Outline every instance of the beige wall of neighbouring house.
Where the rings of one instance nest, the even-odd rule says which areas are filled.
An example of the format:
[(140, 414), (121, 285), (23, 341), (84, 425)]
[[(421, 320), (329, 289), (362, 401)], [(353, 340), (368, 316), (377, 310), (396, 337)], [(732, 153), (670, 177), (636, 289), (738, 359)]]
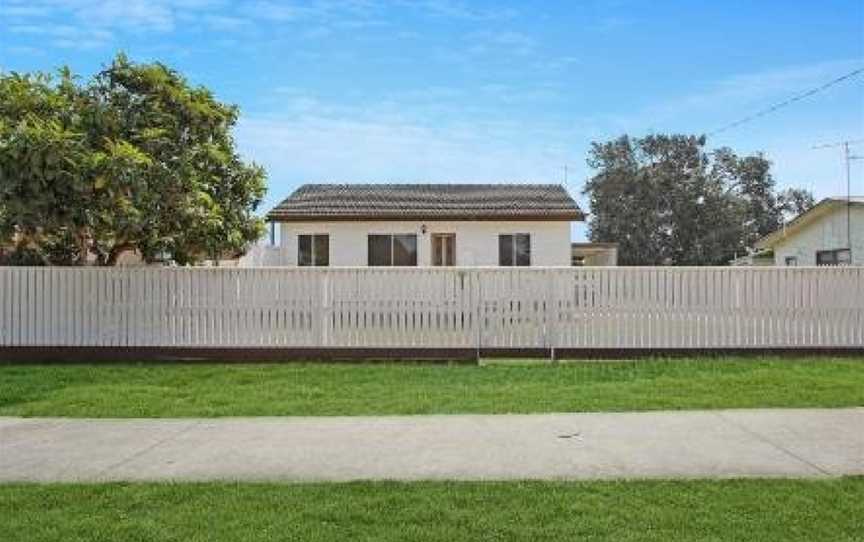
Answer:
[[(798, 266), (805, 266), (816, 265), (816, 252), (822, 250), (829, 250), (847, 248), (847, 211), (845, 206), (837, 206), (828, 213), (800, 230), (789, 234), (774, 246), (775, 265), (781, 266), (786, 265), (786, 257), (796, 257)], [(864, 265), (864, 206), (854, 204), (851, 208), (851, 221), (852, 261), (853, 265)]]
[[(431, 266), (431, 233), (454, 233), (456, 237), (456, 266), (498, 266), (498, 234), (527, 233), (531, 235), (531, 266), (570, 266), (570, 222), (566, 221), (339, 221), (335, 222), (288, 222), (280, 224), (280, 244), (289, 265), (297, 265), (297, 236), (301, 234), (330, 234), (330, 266), (367, 266), (367, 234), (416, 234), (418, 239), (418, 266)], [(421, 232), (425, 224), (426, 234)]]
[(572, 258), (572, 265), (577, 266), (595, 267), (608, 266), (617, 266), (618, 256), (618, 245), (615, 243), (574, 243), (571, 250)]

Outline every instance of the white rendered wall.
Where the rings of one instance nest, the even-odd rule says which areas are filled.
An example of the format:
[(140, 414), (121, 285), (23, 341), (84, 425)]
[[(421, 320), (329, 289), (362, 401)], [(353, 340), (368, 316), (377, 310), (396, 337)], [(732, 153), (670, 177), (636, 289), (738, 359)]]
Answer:
[[(781, 266), (785, 265), (785, 258), (792, 256), (797, 257), (797, 266), (816, 265), (816, 252), (822, 250), (829, 250), (847, 248), (847, 213), (845, 207), (840, 207), (801, 230), (787, 237), (774, 247), (775, 265)], [(852, 252), (852, 264), (857, 265), (864, 265), (864, 207), (854, 205), (851, 210)]]
[[(334, 222), (287, 222), (281, 224), (281, 245), (285, 252), (288, 265), (297, 265), (297, 237), (301, 234), (330, 234), (330, 266), (367, 266), (368, 234), (416, 234), (418, 241), (418, 266), (431, 266), (431, 233), (454, 233), (456, 237), (456, 266), (498, 266), (498, 234), (527, 233), (531, 235), (531, 266), (570, 266), (570, 222), (566, 221), (339, 221)], [(426, 234), (421, 232), (425, 224)]]

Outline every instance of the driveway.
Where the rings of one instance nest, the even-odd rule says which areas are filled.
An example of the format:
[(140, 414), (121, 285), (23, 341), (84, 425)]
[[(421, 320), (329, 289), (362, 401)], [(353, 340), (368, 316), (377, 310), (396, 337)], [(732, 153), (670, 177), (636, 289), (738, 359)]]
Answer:
[(798, 409), (513, 415), (448, 415), (434, 416), (96, 420), (0, 418), (0, 481), (229, 480), (342, 481), (364, 479), (435, 480), (580, 479), (729, 477), (818, 477), (864, 474), (864, 408), (843, 409)]

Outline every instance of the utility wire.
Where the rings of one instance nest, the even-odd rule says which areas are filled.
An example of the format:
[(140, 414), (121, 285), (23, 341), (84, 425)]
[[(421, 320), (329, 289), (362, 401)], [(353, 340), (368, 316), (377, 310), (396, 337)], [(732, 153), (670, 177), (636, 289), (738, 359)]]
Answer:
[(835, 85), (864, 73), (864, 68), (860, 68), (834, 79), (820, 86), (794, 96), (788, 99), (773, 105), (767, 108), (716, 129), (705, 135), (712, 136), (736, 127), (769, 114), (775, 111), (823, 91)]
[(853, 145), (857, 144), (864, 143), (864, 139), (858, 139), (856, 140), (851, 140), (843, 141), (835, 143), (822, 144), (811, 147), (811, 149), (820, 149), (836, 147), (841, 147), (845, 145)]

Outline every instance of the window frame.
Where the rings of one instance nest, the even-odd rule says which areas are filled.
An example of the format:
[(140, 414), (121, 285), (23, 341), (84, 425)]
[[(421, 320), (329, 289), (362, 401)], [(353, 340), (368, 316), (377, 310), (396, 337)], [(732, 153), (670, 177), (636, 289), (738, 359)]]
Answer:
[[(851, 265), (851, 250), (848, 248), (841, 248), (839, 249), (833, 249), (816, 251), (816, 266), (842, 266)], [(842, 261), (841, 260), (841, 254), (843, 254), (847, 257)], [(826, 256), (830, 256), (830, 261), (826, 261)]]
[[(499, 267), (530, 267), (532, 264), (532, 237), (530, 233), (509, 233), (505, 234), (499, 234), (498, 238), (499, 256)], [(527, 242), (527, 252), (520, 252), (518, 249), (520, 239)], [(510, 252), (509, 259), (505, 260), (505, 254), (503, 247), (509, 245)], [(525, 259), (522, 259), (523, 255)]]
[[(372, 267), (417, 267), (419, 251), (418, 238), (417, 233), (367, 233), (367, 266)], [(389, 257), (387, 263), (373, 263), (371, 245), (373, 238), (389, 238)], [(410, 263), (395, 265), (397, 239), (400, 237), (410, 239), (414, 254), (408, 253), (413, 256)]]
[[(306, 233), (302, 234), (297, 234), (297, 267), (329, 267), (330, 261), (330, 249), (329, 234), (325, 233)], [(304, 259), (301, 256), (304, 242), (302, 238), (307, 238), (309, 243), (310, 263), (304, 263)], [(319, 257), (321, 254), (319, 243), (320, 239), (324, 239), (326, 244), (326, 251), (323, 251), (323, 260)]]
[(447, 267), (456, 265), (456, 233), (440, 233), (432, 233), (430, 238), (431, 246), (431, 260), (432, 266), (439, 267)]

